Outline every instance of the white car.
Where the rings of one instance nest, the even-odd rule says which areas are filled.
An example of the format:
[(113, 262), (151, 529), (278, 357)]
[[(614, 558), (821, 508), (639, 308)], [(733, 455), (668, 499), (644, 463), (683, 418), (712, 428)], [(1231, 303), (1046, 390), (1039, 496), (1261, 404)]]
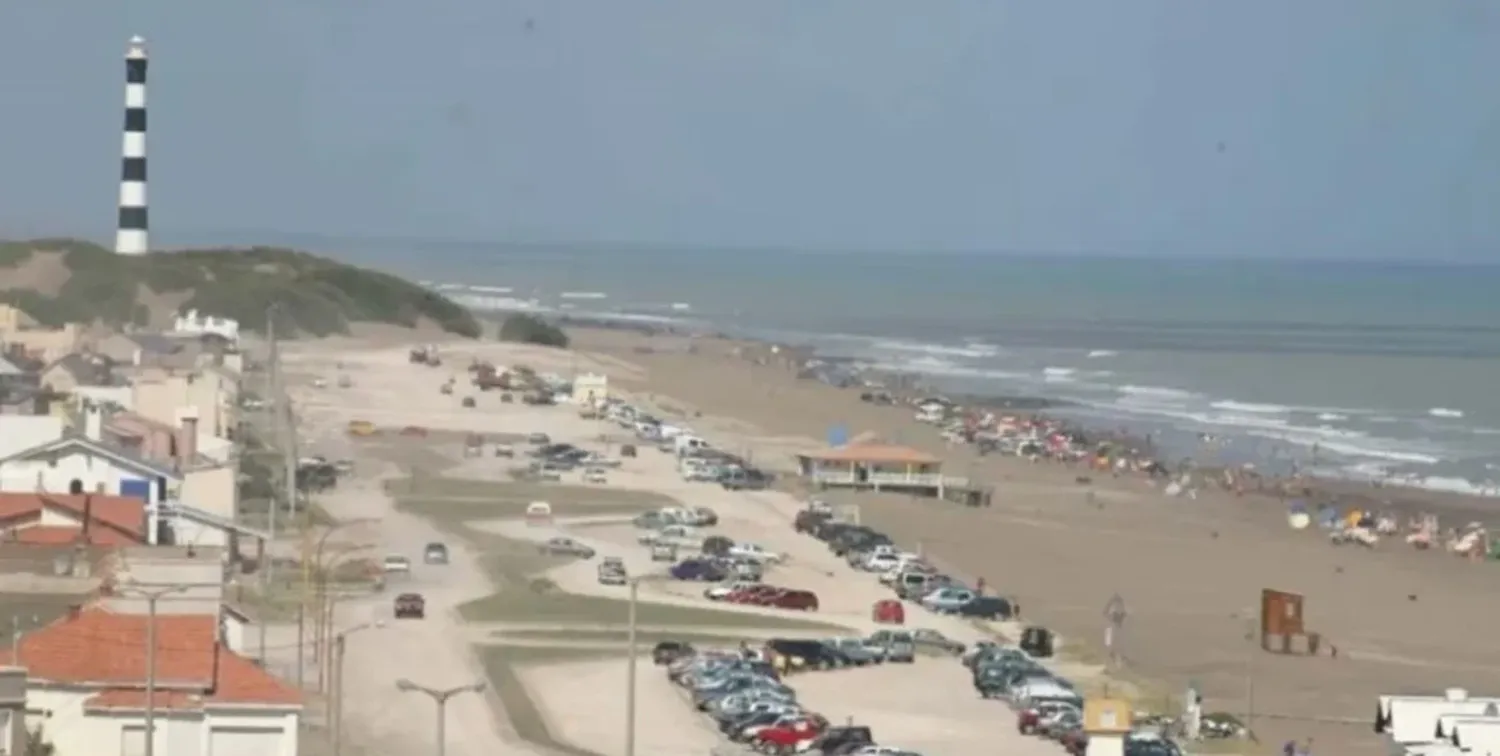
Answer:
[(603, 484), (607, 483), (607, 477), (604, 471), (600, 469), (587, 469), (583, 474), (582, 479), (584, 483), (593, 484)]
[(382, 568), (385, 573), (406, 574), (411, 573), (411, 562), (407, 557), (395, 555), (388, 555), (382, 559)]
[(638, 537), (638, 542), (644, 545), (653, 545), (659, 543), (692, 542), (701, 541), (701, 537), (696, 528), (686, 525), (674, 524), (665, 526), (658, 530), (646, 533)]
[(728, 556), (741, 559), (753, 560), (762, 563), (781, 563), (784, 559), (784, 555), (772, 552), (757, 544), (744, 542), (737, 542), (728, 550)]
[(710, 587), (704, 591), (705, 598), (716, 601), (721, 600), (733, 593), (742, 590), (747, 590), (760, 584), (753, 581), (736, 581), (732, 582), (718, 584)]

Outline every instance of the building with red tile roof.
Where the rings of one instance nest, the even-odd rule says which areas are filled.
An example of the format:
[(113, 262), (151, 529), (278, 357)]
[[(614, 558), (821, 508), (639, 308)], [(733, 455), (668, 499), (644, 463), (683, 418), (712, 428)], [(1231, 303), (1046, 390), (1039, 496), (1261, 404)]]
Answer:
[(41, 545), (56, 545), (75, 543), (99, 546), (124, 546), (147, 543), (147, 518), (145, 502), (135, 497), (98, 494), (60, 494), (0, 492), (0, 540)]
[[(28, 709), (46, 712), (46, 734), (58, 753), (117, 752), (134, 737), (143, 746), (146, 699), (148, 624), (155, 621), (155, 684), (153, 697), (159, 749), (204, 754), (224, 752), (295, 756), (302, 699), (300, 692), (229, 649), (222, 638), (220, 617), (210, 615), (124, 614), (93, 607), (75, 610), (49, 626), (24, 634), (15, 651), (0, 647), (0, 666), (19, 666), (28, 670)], [(211, 746), (215, 739), (235, 738), (235, 748)], [(179, 738), (199, 744), (197, 748), (176, 746)]]

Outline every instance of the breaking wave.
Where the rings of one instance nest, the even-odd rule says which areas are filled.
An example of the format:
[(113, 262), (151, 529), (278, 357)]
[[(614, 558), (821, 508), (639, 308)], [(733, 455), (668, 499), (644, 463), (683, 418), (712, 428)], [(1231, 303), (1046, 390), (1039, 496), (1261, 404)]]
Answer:
[(896, 340), (880, 340), (871, 345), (878, 350), (921, 354), (942, 357), (953, 357), (971, 359), (979, 359), (996, 356), (1001, 352), (998, 348), (987, 344), (973, 343), (962, 346), (955, 346)]
[(1454, 419), (1460, 419), (1464, 417), (1464, 412), (1459, 410), (1441, 407), (1436, 407), (1428, 410), (1428, 414), (1434, 417)]

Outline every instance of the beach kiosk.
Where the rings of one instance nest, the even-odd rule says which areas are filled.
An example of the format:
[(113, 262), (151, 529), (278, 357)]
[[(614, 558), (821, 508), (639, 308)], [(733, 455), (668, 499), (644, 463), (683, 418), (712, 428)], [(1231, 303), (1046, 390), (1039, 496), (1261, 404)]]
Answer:
[(797, 455), (798, 468), (802, 477), (819, 489), (836, 488), (850, 488), (864, 490), (905, 492), (928, 496), (943, 497), (945, 484), (941, 460), (934, 456), (908, 447), (879, 443), (852, 443), (816, 452)]
[(1133, 728), (1131, 706), (1127, 700), (1113, 698), (1088, 698), (1084, 704), (1082, 726), (1088, 737), (1086, 756), (1124, 756), (1126, 740)]

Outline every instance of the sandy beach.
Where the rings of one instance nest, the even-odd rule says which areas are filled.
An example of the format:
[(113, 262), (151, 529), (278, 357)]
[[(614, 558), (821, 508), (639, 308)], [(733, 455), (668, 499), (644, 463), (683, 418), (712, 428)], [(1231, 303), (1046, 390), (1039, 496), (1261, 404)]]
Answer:
[[(1318, 533), (1289, 531), (1280, 500), (1207, 490), (1197, 500), (1169, 499), (1140, 477), (1096, 479), (1090, 500), (1067, 467), (975, 455), (966, 447), (951, 447), (902, 409), (861, 403), (856, 392), (796, 379), (786, 368), (745, 359), (744, 344), (600, 330), (577, 331), (576, 352), (479, 342), (439, 343), (447, 362), (439, 369), (408, 364), (409, 338), (327, 340), (294, 345), (286, 359), (308, 452), (356, 459), (358, 473), (320, 501), (339, 520), (369, 519), (354, 529), (381, 551), (415, 556), (429, 542), (449, 543), (455, 557), (442, 569), (418, 565), (409, 584), (428, 598), (428, 619), (358, 633), (349, 640), (348, 742), (374, 755), (420, 746), (429, 735), (394, 722), (390, 712), (431, 705), (395, 691), (397, 677), (437, 686), (506, 678), (484, 695), (460, 695), (449, 704), (449, 744), (454, 753), (547, 752), (537, 738), (602, 754), (621, 753), (623, 663), (618, 642), (596, 640), (623, 623), (620, 589), (597, 585), (592, 562), (540, 562), (522, 545), (562, 533), (623, 559), (637, 575), (655, 570), (625, 521), (648, 500), (709, 506), (722, 514), (721, 531), (790, 555), (767, 579), (816, 591), (823, 600), (818, 635), (867, 631), (869, 603), (887, 594), (788, 526), (802, 499), (792, 491), (734, 492), (681, 480), (669, 456), (646, 450), (592, 490), (566, 483), (546, 494), (559, 504), (554, 525), (540, 528), (523, 523), (502, 460), (462, 455), (463, 432), (515, 438), (533, 432), (607, 452), (623, 438), (617, 426), (581, 418), (569, 408), (502, 404), (487, 394), (470, 410), (437, 389), (476, 357), (563, 375), (592, 371), (610, 374), (611, 385), (770, 469), (788, 471), (795, 451), (819, 448), (826, 428), (835, 424), (940, 454), (951, 472), (994, 484), (994, 506), (977, 510), (933, 500), (874, 494), (834, 496), (901, 541), (1019, 601), (1027, 619), (1063, 633), (1066, 671), (1086, 684), (1112, 684), (1157, 704), (1193, 681), (1203, 689), (1209, 709), (1244, 713), (1252, 687), (1255, 730), (1266, 744), (1307, 737), (1336, 752), (1374, 744), (1367, 719), (1374, 695), (1392, 692), (1430, 692), (1453, 686), (1493, 691), (1500, 661), (1483, 631), (1500, 611), (1474, 599), (1492, 567), (1390, 543), (1373, 550), (1332, 546)], [(1052, 747), (1007, 735), (1007, 711), (974, 699), (960, 668), (926, 659), (910, 670), (851, 670), (799, 684), (807, 703), (827, 713), (883, 723), (882, 740), (922, 748), (926, 754), (965, 753), (1003, 737), (1014, 754)], [(664, 632), (724, 632), (726, 639), (763, 637), (787, 630), (785, 612), (709, 605), (697, 585), (652, 580), (642, 585), (643, 625)], [(1261, 653), (1244, 638), (1263, 587), (1306, 593), (1307, 624), (1339, 648), (1338, 657), (1294, 658)], [(638, 683), (641, 742), (664, 754), (700, 754), (717, 736), (645, 665)], [(1093, 646), (1102, 633), (1104, 603), (1116, 593), (1128, 604), (1123, 671), (1106, 676)], [(381, 483), (423, 469), (440, 470), (453, 484), (435, 479), (418, 498), (400, 499)], [(389, 595), (340, 604), (338, 624), (349, 627), (389, 613)], [(987, 636), (970, 623), (925, 615), (913, 621), (967, 642)], [(541, 578), (558, 594), (515, 605), (517, 585)], [(382, 439), (352, 440), (344, 430), (356, 418), (387, 429)], [(313, 388), (312, 379), (354, 375), (350, 389)], [(921, 707), (890, 694), (913, 683), (925, 691)], [(410, 424), (429, 430), (425, 439), (400, 440), (399, 429)], [(1450, 497), (1426, 504), (1458, 507), (1466, 502)], [(1014, 635), (1019, 624), (991, 628)]]
[[(930, 500), (869, 494), (836, 497), (859, 504), (864, 520), (924, 549), (960, 573), (985, 577), (990, 585), (1019, 599), (1028, 617), (1085, 642), (1102, 638), (1104, 605), (1117, 592), (1128, 604), (1124, 648), (1130, 670), (1175, 693), (1194, 681), (1203, 689), (1209, 708), (1244, 713), (1252, 686), (1257, 731), (1266, 743), (1311, 736), (1323, 744), (1353, 747), (1374, 743), (1367, 719), (1374, 695), (1399, 691), (1432, 692), (1453, 686), (1490, 691), (1500, 680), (1500, 657), (1482, 630), (1500, 617), (1500, 611), (1475, 599), (1492, 581), (1491, 564), (1475, 564), (1438, 552), (1418, 552), (1393, 540), (1373, 550), (1331, 546), (1320, 532), (1293, 532), (1287, 527), (1285, 503), (1273, 497), (1207, 490), (1195, 500), (1167, 498), (1142, 478), (1094, 476), (1095, 502), (1090, 503), (1072, 468), (1009, 457), (978, 457), (970, 447), (950, 447), (933, 427), (914, 422), (909, 409), (861, 403), (857, 391), (797, 380), (786, 367), (745, 358), (759, 347), (729, 340), (683, 338), (593, 329), (576, 331), (577, 349), (631, 358), (647, 376), (638, 385), (710, 438), (732, 444), (753, 436), (757, 462), (788, 469), (791, 449), (821, 447), (828, 427), (843, 424), (851, 434), (867, 433), (943, 456), (949, 472), (995, 485), (994, 506), (975, 510)], [(1307, 625), (1339, 648), (1338, 659), (1283, 657), (1256, 651), (1244, 638), (1264, 587), (1306, 594)], [(1494, 518), (1485, 501), (1453, 494), (1387, 487), (1373, 494), (1405, 511), (1438, 511), (1451, 524)], [(1317, 482), (1324, 489), (1369, 494), (1368, 485)]]

